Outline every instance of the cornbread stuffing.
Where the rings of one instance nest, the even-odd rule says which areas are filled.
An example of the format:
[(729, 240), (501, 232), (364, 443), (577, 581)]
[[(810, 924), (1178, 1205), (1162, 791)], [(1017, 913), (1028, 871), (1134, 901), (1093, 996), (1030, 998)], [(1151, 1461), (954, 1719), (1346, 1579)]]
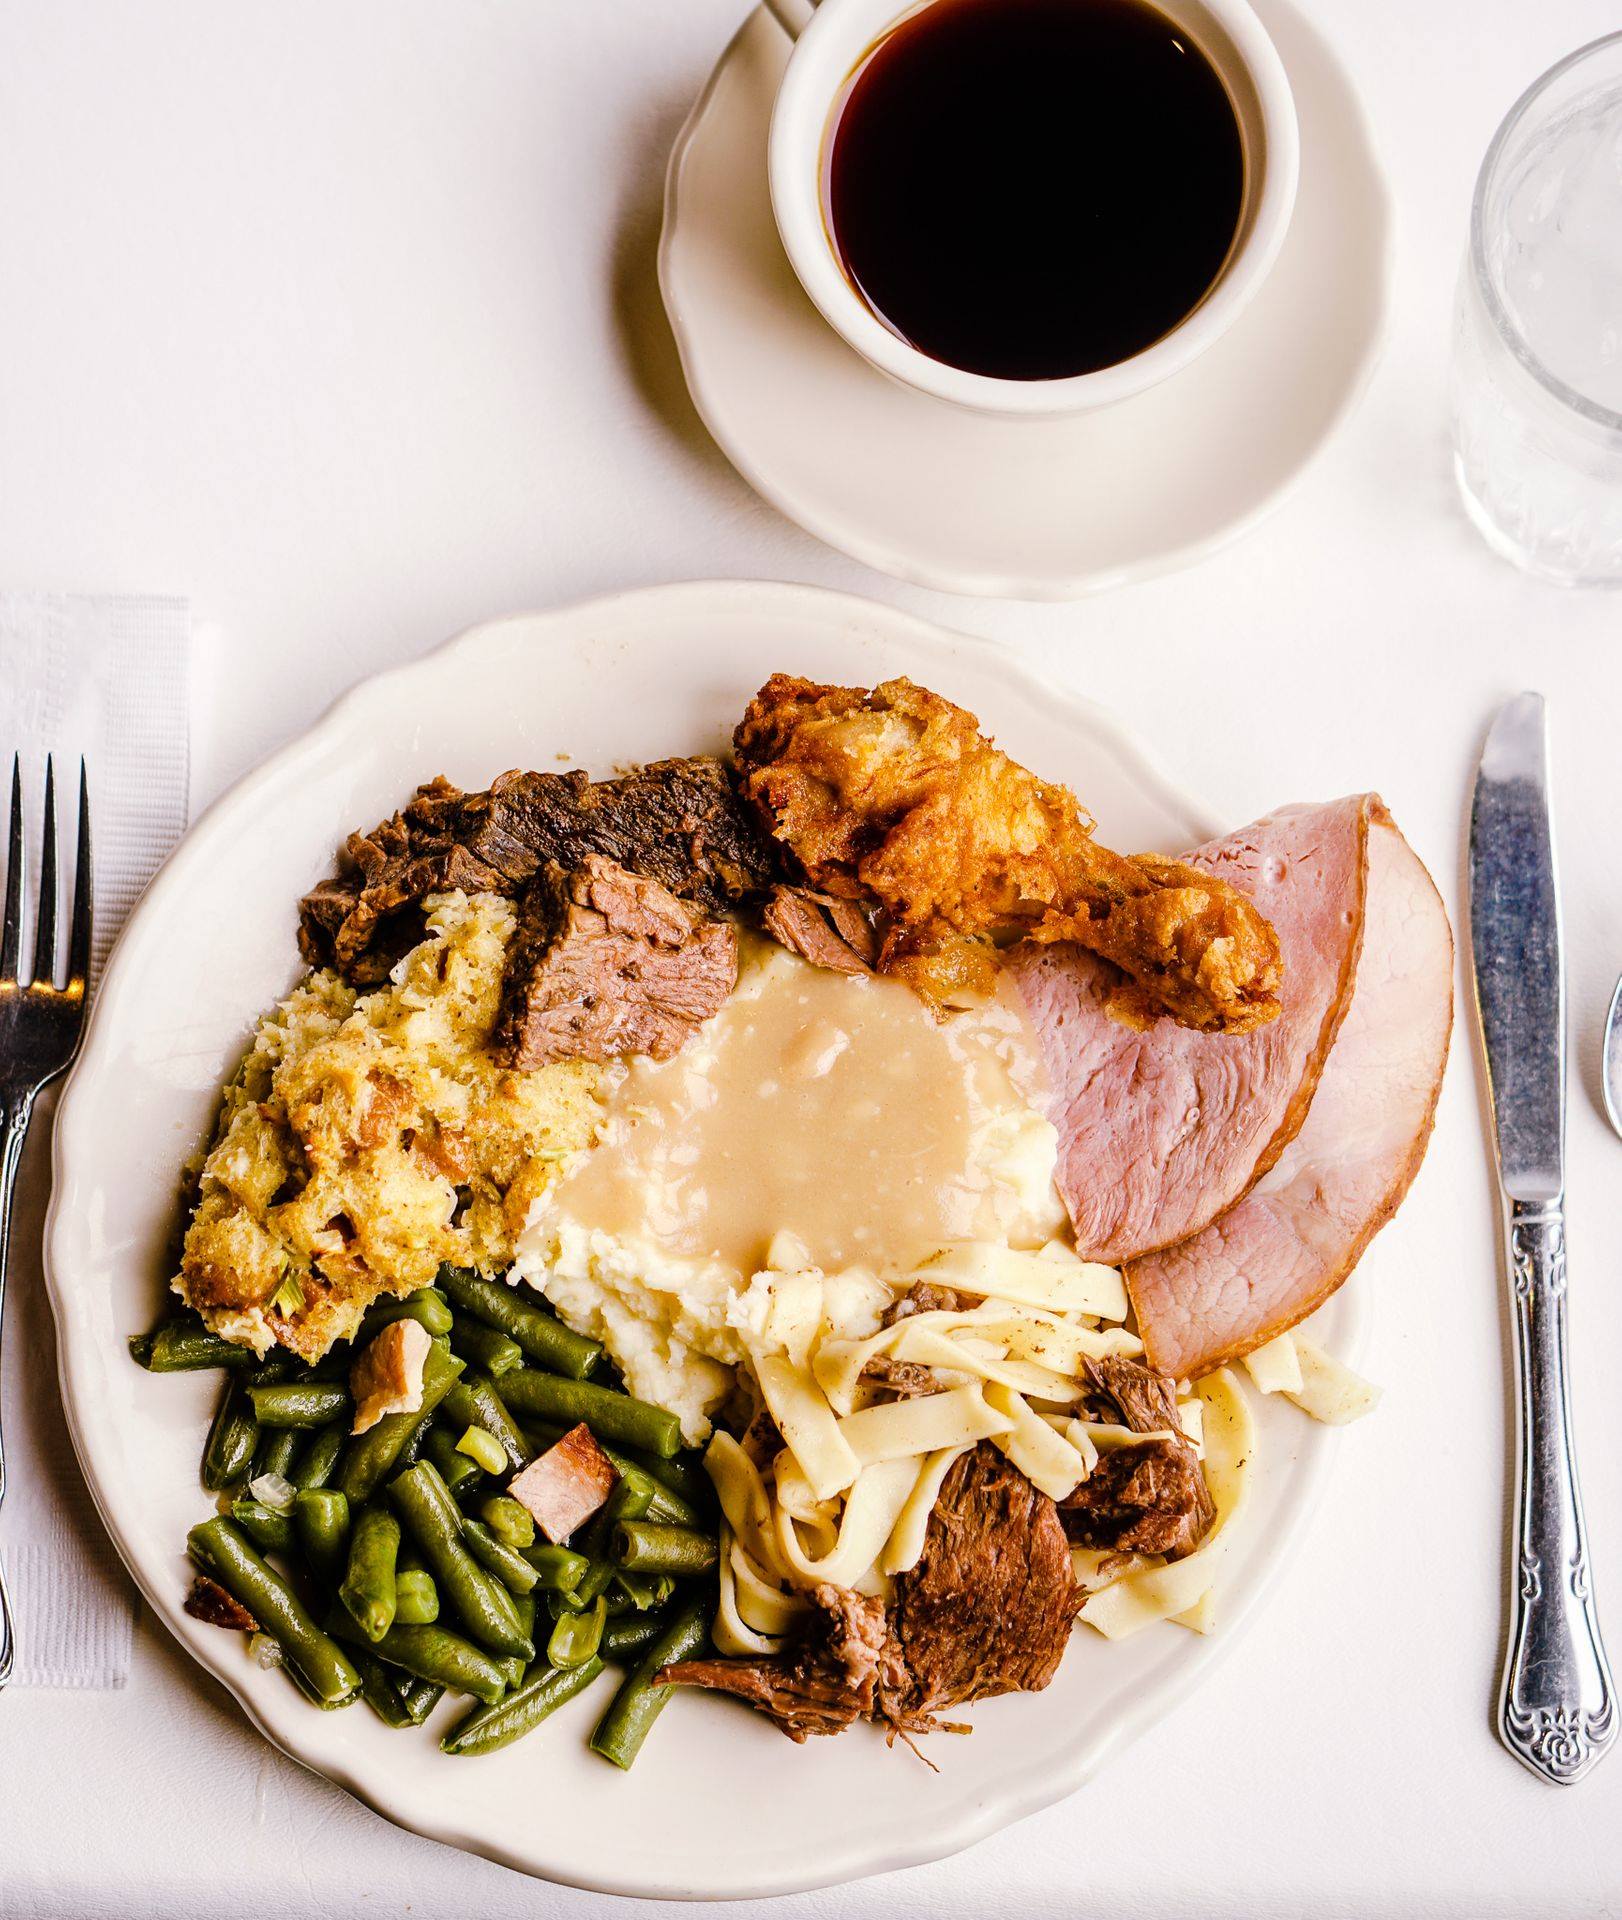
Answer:
[(328, 969), (313, 973), (260, 1024), (240, 1071), (227, 1089), (173, 1288), (219, 1333), (263, 1353), (278, 1343), (309, 1359), (353, 1334), (367, 1306), (381, 1295), (403, 1295), (430, 1283), (445, 1262), (497, 1275), (510, 1265), (516, 1236), (562, 1160), (591, 1142), (600, 1118), (597, 1065), (570, 1060), (527, 1072), (500, 1067), (489, 1050), (516, 913), (505, 897), (457, 891), (428, 899), (426, 934), (378, 988), (360, 993)]

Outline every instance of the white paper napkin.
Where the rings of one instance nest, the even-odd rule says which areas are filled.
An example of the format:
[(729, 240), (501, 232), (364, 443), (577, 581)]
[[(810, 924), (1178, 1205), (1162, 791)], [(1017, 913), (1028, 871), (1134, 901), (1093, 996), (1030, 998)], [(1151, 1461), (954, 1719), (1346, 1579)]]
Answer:
[[(80, 755), (90, 779), (95, 857), (96, 969), (136, 899), (186, 826), (189, 796), (189, 613), (184, 600), (0, 593), (0, 770), (8, 777), (11, 753), (22, 754), (30, 868), (37, 872), (45, 757), (55, 755), (61, 849), (70, 869)], [(58, 1398), (54, 1336), (41, 1273), (41, 1241), (48, 1194), (50, 1130), (55, 1103), (48, 1095), (37, 1106), (16, 1193), (1, 1376), (9, 1490), (0, 1513), (0, 1550), (18, 1628), (16, 1684), (81, 1688), (121, 1687), (129, 1668), (136, 1597), (100, 1525), (74, 1458)]]

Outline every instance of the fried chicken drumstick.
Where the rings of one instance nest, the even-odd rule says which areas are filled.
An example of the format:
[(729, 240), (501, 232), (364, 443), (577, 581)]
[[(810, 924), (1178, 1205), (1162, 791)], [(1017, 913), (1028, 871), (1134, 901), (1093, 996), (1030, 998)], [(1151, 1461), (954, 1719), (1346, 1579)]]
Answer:
[(1119, 856), (1093, 839), (1093, 822), (1067, 788), (1039, 780), (982, 736), (976, 716), (902, 677), (871, 690), (820, 685), (779, 673), (754, 697), (733, 737), (742, 790), (816, 890), (863, 902), (878, 914), (883, 940), (879, 963), (937, 1001), (987, 982), (994, 964), (993, 940), (1021, 937), (1081, 944), (1118, 966), (1132, 984), (1121, 997), (1122, 1017), (1143, 1022), (1164, 1013), (1199, 1031), (1241, 1033), (1275, 1018), (1283, 963), (1271, 923), (1233, 886), (1172, 859)]

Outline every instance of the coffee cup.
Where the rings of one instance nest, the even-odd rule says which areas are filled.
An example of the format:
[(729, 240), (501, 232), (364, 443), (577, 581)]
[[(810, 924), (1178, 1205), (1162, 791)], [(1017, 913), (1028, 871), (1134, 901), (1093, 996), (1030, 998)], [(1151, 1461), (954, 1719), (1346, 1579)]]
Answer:
[[(923, 14), (956, 0), (820, 0), (768, 0), (766, 5), (795, 43), (775, 101), (768, 147), (769, 186), (776, 223), (791, 265), (812, 302), (839, 336), (875, 368), (908, 388), (975, 411), (1003, 416), (1052, 417), (1095, 410), (1141, 393), (1190, 365), (1234, 324), (1261, 286), (1279, 253), (1292, 213), (1298, 174), (1298, 130), (1288, 78), (1272, 42), (1245, 0), (1155, 0), (1154, 10), (1185, 44), (1191, 41), (1227, 95), (1242, 163), (1242, 183), (1236, 186), (1231, 242), (1203, 293), (1157, 337), (1112, 363), (1054, 377), (1007, 377), (936, 357), (864, 297), (842, 253), (829, 198), (831, 145), (856, 83), (900, 29), (911, 32)], [(1006, 323), (1018, 329), (1017, 307)]]

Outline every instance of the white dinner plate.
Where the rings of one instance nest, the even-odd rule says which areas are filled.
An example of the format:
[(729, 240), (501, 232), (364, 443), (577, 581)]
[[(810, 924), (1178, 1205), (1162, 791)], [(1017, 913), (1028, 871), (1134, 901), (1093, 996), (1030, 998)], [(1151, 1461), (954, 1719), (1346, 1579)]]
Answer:
[(1300, 185), (1288, 235), (1264, 286), (1228, 332), (1188, 367), (1146, 392), (1096, 412), (1048, 421), (980, 415), (904, 387), (872, 368), (828, 326), (797, 282), (778, 237), (768, 191), (765, 148), (772, 104), (790, 50), (786, 34), (762, 8), (738, 31), (676, 142), (668, 173), (659, 263), (661, 289), (695, 407), (723, 451), (759, 494), (816, 537), (873, 567), (930, 589), (1035, 600), (1066, 600), (1188, 564), (1234, 540), (1280, 502), (1343, 421), (1373, 368), (1388, 313), (1392, 219), (1389, 194), (1354, 87), (1326, 40), (1289, 0), (1253, 0), (1291, 81), (1301, 131)]
[[(1229, 1565), (1218, 1628), (1208, 1639), (1168, 1624), (1113, 1645), (1080, 1628), (1051, 1688), (980, 1705), (972, 1737), (929, 1742), (937, 1774), (866, 1726), (801, 1748), (737, 1704), (686, 1692), (675, 1696), (632, 1773), (624, 1776), (588, 1752), (585, 1739), (612, 1685), (606, 1677), (527, 1740), (482, 1760), (444, 1758), (434, 1736), (463, 1706), (444, 1702), (427, 1730), (390, 1732), (363, 1707), (320, 1713), (279, 1674), (252, 1666), (241, 1639), (184, 1615), (186, 1530), (210, 1509), (196, 1472), (219, 1376), (146, 1374), (129, 1361), (124, 1342), (162, 1310), (181, 1165), (212, 1124), (218, 1094), (258, 1015), (296, 981), (295, 901), (329, 866), (346, 831), (374, 824), (434, 772), (479, 787), (506, 767), (578, 764), (602, 774), (625, 762), (723, 747), (747, 697), (774, 668), (860, 684), (906, 672), (977, 711), (1009, 750), (1045, 775), (1073, 783), (1114, 845), (1175, 850), (1205, 837), (1216, 825), (1101, 711), (1038, 680), (1012, 654), (867, 601), (797, 586), (724, 581), (670, 586), (482, 626), (429, 656), (364, 684), (208, 811), (155, 880), (122, 934), (98, 995), (85, 1048), (60, 1105), (47, 1253), (65, 1404), (79, 1457), (108, 1529), (153, 1610), (278, 1746), (402, 1825), (549, 1879), (625, 1894), (711, 1899), (784, 1892), (937, 1858), (1077, 1789), (1111, 1752), (1179, 1700), (1234, 1635), (1296, 1538), (1334, 1438), (1287, 1408), (1259, 1407), (1262, 1441), (1249, 1517)], [(1356, 1345), (1357, 1289), (1334, 1301), (1324, 1336), (1343, 1352)]]

